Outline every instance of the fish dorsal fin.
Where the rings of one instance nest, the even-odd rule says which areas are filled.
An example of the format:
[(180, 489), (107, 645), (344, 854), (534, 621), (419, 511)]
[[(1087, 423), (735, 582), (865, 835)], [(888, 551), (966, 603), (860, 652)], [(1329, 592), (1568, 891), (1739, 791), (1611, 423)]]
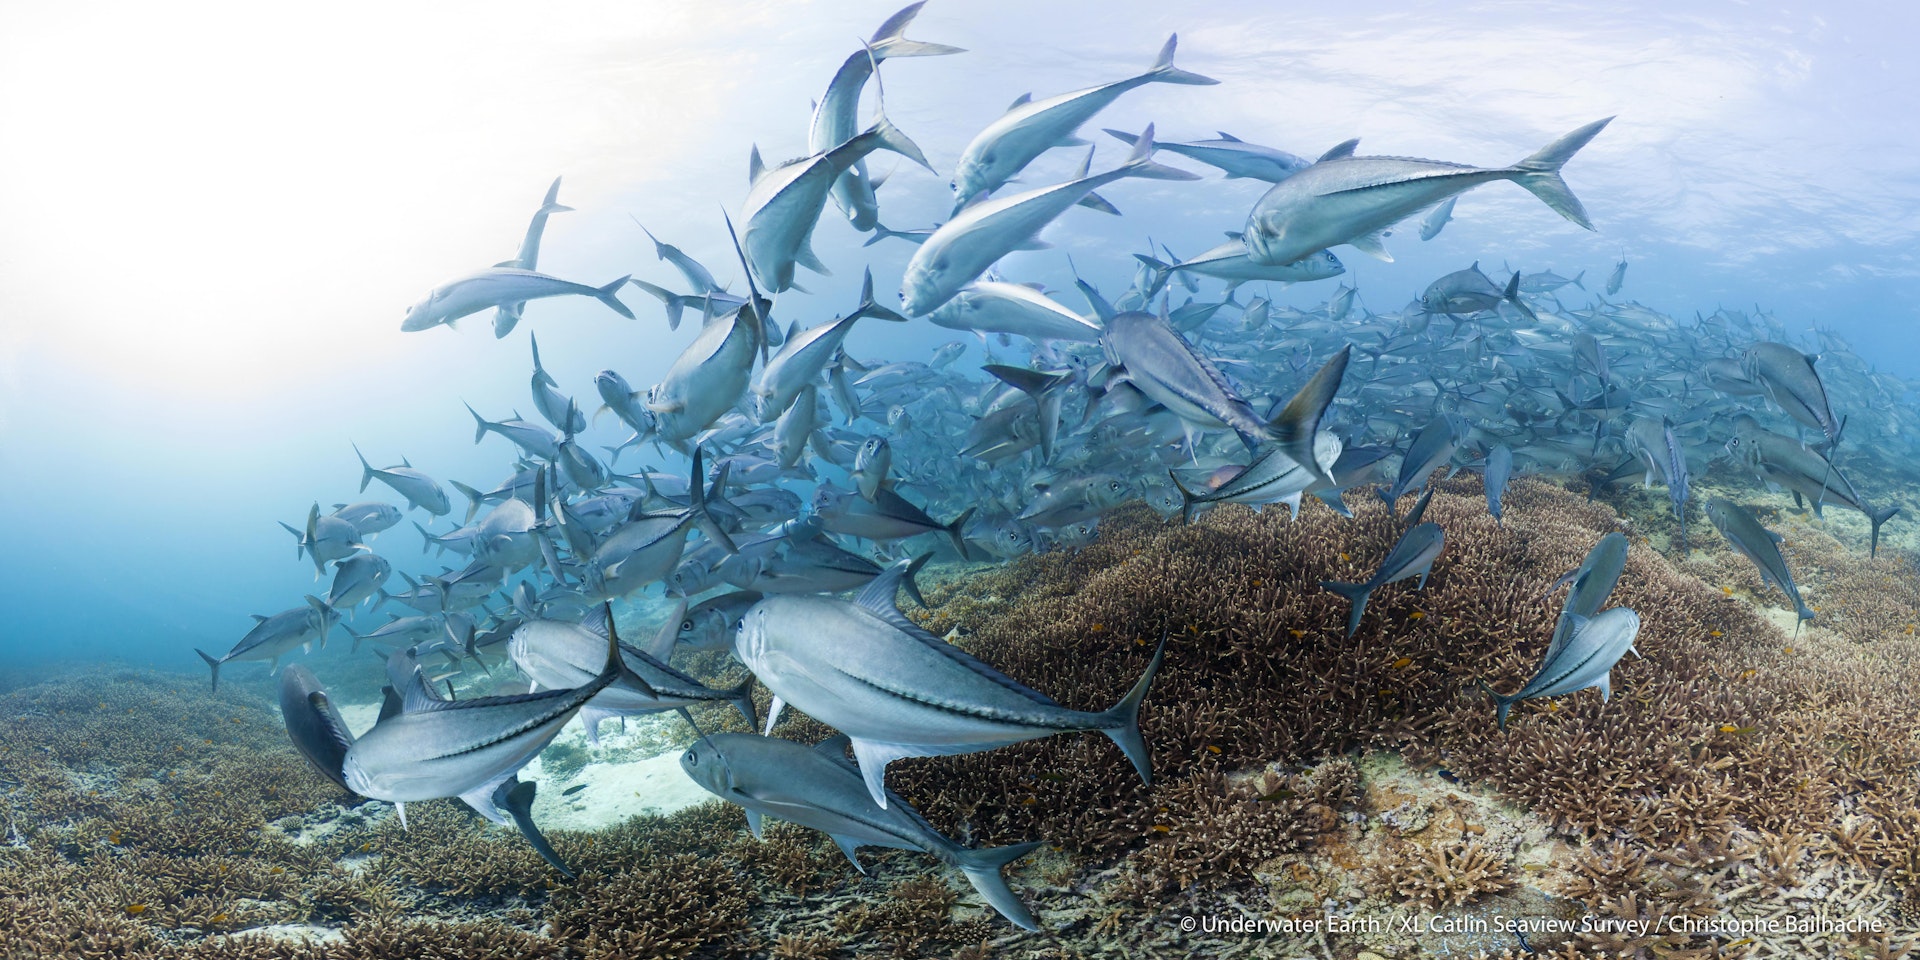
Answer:
[(1763, 530), (1775, 543), (1782, 543), (1785, 539), (1783, 535), (1771, 530)]
[(1224, 131), (1217, 131), (1219, 139), (1237, 143), (1243, 142), (1238, 138)]
[(1359, 142), (1358, 137), (1341, 142), (1328, 150), (1318, 158), (1316, 162), (1325, 162), (1338, 159), (1349, 158), (1353, 156)]
[(685, 618), (688, 605), (684, 597), (675, 605), (668, 618), (658, 632), (646, 653), (653, 659), (666, 664), (670, 659), (676, 644), (680, 625)]
[(856, 604), (891, 621), (896, 618), (912, 626), (900, 613), (895, 600), (897, 592), (903, 580), (910, 576), (925, 561), (923, 557), (918, 560), (901, 561), (890, 566), (871, 581), (856, 597)]
[(816, 752), (840, 765), (850, 768), (854, 767), (853, 761), (847, 756), (847, 752), (851, 745), (851, 738), (844, 734), (837, 734), (820, 742), (814, 748)]
[(255, 614), (251, 614), (251, 618), (257, 623), (265, 622), (268, 618), (267, 616)]
[(1010, 112), (1032, 102), (1032, 96), (1030, 92), (1019, 95), (1008, 106), (1007, 111)]
[(406, 681), (406, 685), (400, 693), (402, 712), (410, 714), (445, 709), (451, 702), (443, 700), (427, 685), (423, 670), (416, 666)]
[(758, 181), (768, 171), (756, 144), (751, 149), (749, 161), (750, 168), (749, 173), (750, 185)]
[(398, 693), (391, 685), (382, 685), (383, 703), (375, 725), (403, 712), (402, 704)]

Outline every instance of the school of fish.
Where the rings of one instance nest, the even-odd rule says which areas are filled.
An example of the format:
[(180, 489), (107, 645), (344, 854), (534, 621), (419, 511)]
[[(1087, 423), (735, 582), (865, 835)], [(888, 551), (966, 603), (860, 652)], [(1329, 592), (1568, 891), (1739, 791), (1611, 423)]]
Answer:
[[(515, 824), (551, 863), (566, 870), (530, 819), (534, 788), (517, 774), (576, 717), (594, 741), (604, 720), (730, 702), (759, 733), (698, 733), (680, 763), (695, 783), (744, 809), (756, 836), (766, 815), (828, 832), (858, 870), (861, 845), (919, 849), (959, 869), (996, 911), (1021, 928), (1038, 926), (1001, 871), (1039, 844), (972, 850), (935, 831), (885, 784), (891, 760), (977, 752), (1050, 735), (1101, 733), (1148, 783), (1153, 769), (1138, 719), (1165, 656), (1165, 636), (1105, 711), (1074, 711), (919, 626), (898, 605), (920, 601), (915, 576), (932, 556), (973, 561), (1085, 546), (1107, 513), (1139, 500), (1178, 523), (1225, 502), (1301, 510), (1304, 497), (1351, 517), (1344, 496), (1372, 491), (1393, 508), (1418, 493), (1397, 541), (1364, 583), (1322, 583), (1352, 603), (1326, 642), (1356, 633), (1375, 590), (1432, 572), (1447, 532), (1422, 518), (1437, 473), (1483, 472), (1489, 513), (1498, 520), (1508, 481), (1525, 474), (1585, 475), (1595, 486), (1633, 476), (1666, 489), (1686, 552), (1690, 476), (1747, 474), (1804, 505), (1858, 510), (1871, 524), (1870, 552), (1897, 506), (1854, 485), (1844, 464), (1849, 446), (1911, 450), (1920, 422), (1897, 401), (1909, 389), (1821, 331), (1807, 350), (1771, 314), (1724, 308), (1681, 320), (1622, 298), (1624, 257), (1595, 293), (1576, 275), (1470, 266), (1434, 279), (1417, 301), (1385, 311), (1341, 285), (1311, 310), (1271, 302), (1275, 288), (1344, 274), (1335, 246), (1390, 261), (1385, 234), (1419, 214), (1421, 242), (1439, 240), (1465, 191), (1502, 179), (1523, 188), (1576, 227), (1594, 226), (1561, 172), (1611, 119), (1582, 124), (1511, 164), (1491, 167), (1360, 153), (1351, 140), (1309, 158), (1226, 135), (1183, 143), (1118, 129), (1119, 160), (1089, 148), (1076, 177), (1046, 185), (1013, 180), (1047, 150), (1088, 147), (1081, 130), (1114, 100), (1154, 84), (1205, 86), (1217, 81), (1175, 65), (1174, 37), (1135, 75), (1048, 97), (1022, 97), (950, 161), (951, 215), (926, 229), (887, 229), (869, 162), (885, 151), (927, 170), (944, 169), (879, 110), (861, 119), (862, 95), (886, 61), (964, 52), (907, 37), (918, 2), (891, 17), (834, 72), (808, 125), (808, 156), (770, 167), (753, 150), (746, 196), (713, 224), (737, 253), (715, 270), (646, 232), (674, 280), (553, 278), (536, 264), (548, 217), (567, 212), (552, 182), (513, 258), (435, 287), (406, 313), (402, 331), (422, 331), (486, 313), (498, 338), (539, 319), (538, 299), (584, 296), (629, 319), (628, 286), (659, 301), (658, 342), (680, 352), (661, 381), (640, 388), (609, 368), (587, 388), (550, 376), (529, 333), (531, 418), (471, 408), (476, 440), (511, 454), (491, 488), (446, 480), (467, 502), (404, 458), (382, 468), (358, 450), (363, 494), (375, 480), (400, 501), (343, 502), (285, 527), (327, 588), (257, 622), (224, 656), (201, 652), (214, 677), (231, 661), (280, 662), (342, 630), (384, 656), (388, 701), (371, 729), (354, 734), (311, 671), (294, 664), (282, 671), (281, 708), (296, 748), (345, 790), (398, 805), (457, 796), (494, 822)], [(1041, 248), (1046, 227), (1062, 217), (1112, 216), (1129, 180), (1203, 181), (1163, 155), (1272, 185), (1220, 245), (1183, 260), (1162, 247), (1137, 253), (1129, 287), (1104, 292), (1075, 277), (1050, 286), (998, 271), (1008, 253)], [(1509, 695), (1487, 688), (1500, 729), (1517, 702), (1593, 689), (1608, 698), (1612, 668), (1633, 648), (1642, 613), (1605, 604), (1626, 563), (1628, 539), (1614, 533), (1562, 581), (1568, 596), (1536, 675)], [(860, 300), (832, 319), (796, 278), (829, 271), (809, 240), (829, 206), (872, 239), (917, 244), (893, 298), (867, 273)], [(1715, 497), (1700, 512), (1806, 620), (1814, 616), (1754, 506)], [(922, 358), (880, 359), (860, 349), (860, 321), (962, 330), (1003, 351), (974, 373), (954, 363), (971, 345), (959, 339)], [(425, 551), (465, 564), (407, 573), (372, 543), (411, 514)], [(672, 665), (685, 650), (727, 650), (752, 673), (747, 683), (718, 688)], [(645, 595), (674, 605), (656, 634), (636, 644), (621, 640), (612, 605)], [(458, 697), (451, 680), (507, 661), (524, 679), (525, 693)], [(766, 736), (790, 705), (841, 734), (813, 747)], [(621, 473), (623, 453), (648, 449), (678, 468)], [(608, 413), (631, 435), (609, 447), (584, 438)], [(770, 715), (755, 717), (754, 684), (772, 692)]]

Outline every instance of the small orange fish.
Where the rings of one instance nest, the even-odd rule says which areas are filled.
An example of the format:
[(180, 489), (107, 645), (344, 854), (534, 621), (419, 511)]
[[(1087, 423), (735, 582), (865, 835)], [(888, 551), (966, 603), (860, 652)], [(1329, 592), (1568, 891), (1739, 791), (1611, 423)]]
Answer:
[(230, 918), (227, 913), (222, 912), (214, 915), (209, 918), (209, 923), (218, 924), (225, 923)]
[(1709, 631), (1709, 637), (1718, 638), (1724, 636), (1723, 632), (1717, 629)]
[(1263, 581), (1260, 579), (1254, 579), (1252, 582), (1252, 586), (1256, 587), (1260, 587), (1263, 585)]
[(1402, 657), (1391, 664), (1391, 669), (1403, 669), (1412, 664), (1412, 659), (1407, 657)]
[(1212, 754), (1218, 755), (1222, 753), (1222, 749), (1214, 745), (1209, 745), (1204, 748)]
[(1724, 595), (1731, 597), (1734, 591), (1730, 586), (1723, 586), (1722, 589)]
[(1741, 679), (1750, 679), (1757, 675), (1757, 669), (1750, 668), (1743, 671), (1740, 676)]
[(1296, 628), (1290, 628), (1288, 633), (1295, 638), (1300, 638), (1306, 636), (1306, 631)]
[(1351, 558), (1349, 554), (1345, 552), (1341, 552), (1339, 555), (1340, 560), (1344, 562), (1350, 562)]
[(1023, 798), (1021, 802), (1022, 805), (1033, 805), (1037, 803), (1037, 798), (1030, 796), (1029, 797)]
[(1425, 616), (1424, 612), (1416, 610), (1409, 614), (1409, 619), (1423, 619)]
[(131, 904), (125, 908), (127, 913), (131, 916), (138, 916), (144, 913), (148, 906), (144, 904)]
[(1789, 646), (1783, 651), (1787, 654), (1792, 654), (1794, 651), (1794, 647)]
[(1102, 632), (1105, 628), (1104, 624), (1096, 622), (1091, 627), (1091, 632)]
[(122, 838), (122, 834), (120, 830), (115, 830), (110, 835), (108, 839), (109, 844), (120, 845)]
[(1152, 826), (1152, 831), (1160, 833), (1169, 833), (1171, 829), (1169, 825), (1156, 825)]

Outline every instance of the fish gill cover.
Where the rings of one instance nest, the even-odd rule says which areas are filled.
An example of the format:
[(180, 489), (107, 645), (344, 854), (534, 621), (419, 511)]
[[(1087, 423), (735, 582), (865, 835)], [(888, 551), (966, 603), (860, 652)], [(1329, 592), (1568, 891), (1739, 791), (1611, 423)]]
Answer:
[[(698, 180), (674, 188), (725, 200), (709, 215), (663, 219), (637, 200), (632, 230), (546, 238), (575, 211), (562, 178), (548, 184), (509, 258), (450, 271), (365, 351), (436, 337), (477, 363), (459, 397), (413, 394), (372, 445), (349, 417), (333, 454), (359, 481), (301, 488), (301, 516), (278, 523), (312, 580), (225, 637), (188, 626), (207, 681), (147, 669), (37, 666), (0, 692), (0, 937), (20, 956), (260, 957), (1175, 956), (1287, 951), (1334, 955), (1907, 955), (1920, 909), (1920, 741), (1914, 738), (1920, 579), (1906, 522), (1917, 417), (1911, 387), (1818, 326), (1810, 336), (1763, 308), (1667, 312), (1634, 300), (1634, 261), (1540, 263), (1556, 244), (1605, 227), (1616, 199), (1581, 188), (1595, 150), (1625, 132), (1610, 158), (1641, 148), (1632, 117), (1560, 117), (1509, 157), (1497, 143), (1442, 161), (1415, 145), (1261, 143), (1197, 126), (1215, 86), (1286, 87), (1173, 35), (1131, 59), (1087, 56), (1078, 90), (1024, 94), (963, 143), (911, 91), (959, 47), (923, 40), (914, 3), (847, 50), (816, 97), (804, 154), (785, 160), (750, 143), (767, 131), (720, 125), (751, 160), (744, 194)], [(492, 473), (452, 473), (425, 416), (448, 406)], [(1143, 234), (1131, 257), (1112, 257), (1114, 235), (1204, 221), (1211, 239), (1180, 254)], [(643, 331), (634, 365), (595, 339), (606, 321)], [(1466, 260), (1407, 281), (1407, 260)], [(488, 376), (508, 354), (519, 368), (508, 393)], [(1160, 121), (1101, 128), (1141, 103)]]

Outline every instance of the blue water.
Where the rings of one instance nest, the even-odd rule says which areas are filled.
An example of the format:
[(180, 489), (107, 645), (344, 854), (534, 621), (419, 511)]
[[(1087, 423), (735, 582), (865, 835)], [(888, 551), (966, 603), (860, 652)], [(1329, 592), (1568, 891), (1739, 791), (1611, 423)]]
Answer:
[[(475, 446), (463, 398), (489, 417), (534, 413), (527, 391), (529, 330), (563, 391), (595, 405), (591, 375), (612, 366), (638, 387), (655, 382), (695, 329), (668, 332), (653, 301), (629, 288), (632, 323), (587, 300), (540, 303), (504, 342), (477, 315), (456, 331), (398, 332), (402, 310), (435, 284), (509, 256), (551, 176), (567, 177), (542, 253), (544, 272), (599, 284), (626, 273), (681, 288), (629, 216), (741, 287), (718, 215), (743, 197), (750, 145), (772, 160), (803, 154), (809, 103), (849, 49), (895, 7), (878, 3), (462, 5), (290, 26), (265, 10), (178, 17), (172, 9), (13, 8), (0, 22), (0, 380), (0, 664), (73, 657), (200, 669), (189, 648), (226, 649), (263, 615), (324, 589), (275, 520), (299, 523), (309, 505), (360, 500), (353, 441), (380, 467), (404, 457), (436, 477), (492, 488), (513, 454), (498, 436)], [(1097, 170), (1123, 154), (1098, 128), (1158, 126), (1160, 139), (1199, 139), (1219, 130), (1308, 156), (1355, 135), (1363, 150), (1491, 165), (1515, 160), (1582, 122), (1620, 116), (1565, 172), (1600, 231), (1580, 232), (1510, 184), (1470, 192), (1439, 239), (1422, 244), (1410, 222), (1388, 241), (1395, 264), (1338, 249), (1367, 307), (1395, 311), (1436, 275), (1471, 264), (1586, 274), (1592, 288), (1623, 254), (1632, 265), (1622, 294), (1679, 317), (1723, 305), (1775, 312), (1792, 332), (1832, 328), (1885, 370), (1920, 377), (1910, 332), (1920, 317), (1920, 132), (1920, 71), (1907, 47), (1920, 13), (1886, 4), (1411, 4), (1366, 8), (934, 0), (909, 33), (971, 52), (885, 65), (886, 108), (943, 175), (901, 167), (879, 196), (888, 226), (921, 227), (946, 214), (946, 176), (965, 142), (1021, 92), (1044, 95), (1133, 75), (1176, 30), (1181, 66), (1221, 79), (1219, 87), (1151, 86), (1127, 95), (1087, 127)], [(1198, 183), (1122, 183), (1103, 191), (1126, 215), (1072, 211), (1045, 234), (1056, 249), (1008, 258), (1007, 274), (1067, 288), (1066, 254), (1103, 290), (1121, 289), (1148, 237), (1191, 256), (1239, 227), (1264, 184), (1207, 177)], [(889, 294), (912, 248), (894, 241), (870, 248), (829, 209), (813, 242), (836, 275), (803, 279), (815, 296), (782, 298), (778, 316), (810, 325), (852, 308), (863, 262)], [(962, 334), (928, 325), (867, 324), (847, 346), (861, 360), (915, 359)], [(430, 570), (404, 525), (373, 544), (402, 570)], [(1029, 186), (1070, 174), (1082, 151), (1058, 149), (1026, 170)], [(1278, 304), (1317, 305), (1335, 290), (1328, 281), (1272, 294)], [(591, 442), (616, 443), (626, 432), (603, 416)], [(956, 368), (982, 361), (977, 343)]]

